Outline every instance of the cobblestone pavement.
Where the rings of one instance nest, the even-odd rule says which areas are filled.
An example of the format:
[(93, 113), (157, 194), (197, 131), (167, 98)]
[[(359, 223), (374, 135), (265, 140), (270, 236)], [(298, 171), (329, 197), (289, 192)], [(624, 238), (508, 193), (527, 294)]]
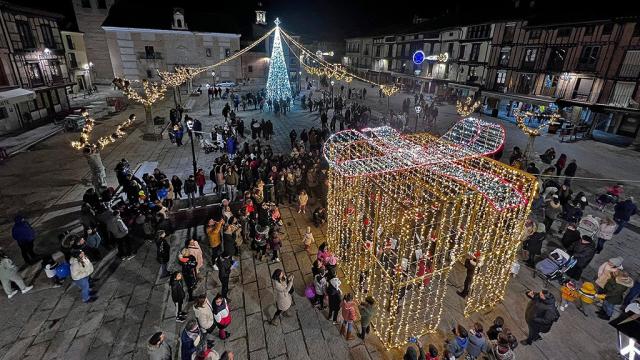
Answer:
[[(174, 350), (178, 351), (176, 335), (183, 324), (176, 324), (167, 284), (157, 279), (158, 271), (153, 243), (144, 243), (133, 260), (123, 263), (106, 260), (98, 270), (100, 299), (88, 306), (81, 302), (78, 289), (72, 286), (52, 289), (43, 274), (30, 267), (24, 273), (36, 286), (29, 295), (18, 295), (10, 300), (0, 297), (0, 359), (145, 359), (147, 336), (160, 329), (167, 332)], [(310, 270), (314, 251), (309, 254), (302, 248), (301, 235), (310, 220), (284, 207), (286, 237), (282, 251), (282, 263), (255, 262), (248, 251), (243, 251), (240, 268), (233, 273), (230, 294), (233, 320), (230, 340), (216, 342), (216, 349), (232, 349), (240, 359), (374, 359), (399, 358), (399, 352), (385, 352), (374, 335), (363, 344), (359, 339), (347, 342), (340, 337), (337, 329), (303, 298), (304, 285), (311, 281)], [(85, 161), (68, 148), (68, 134), (61, 134), (44, 142), (28, 153), (19, 155), (1, 166), (0, 187), (7, 217), (16, 209), (24, 209), (32, 213), (39, 233), (36, 250), (45, 253), (56, 249), (55, 234), (77, 224), (79, 200), (87, 186), (88, 173)], [(574, 308), (568, 308), (543, 340), (530, 347), (517, 347), (516, 352), (518, 359), (588, 359), (592, 358), (615, 359), (615, 330), (594, 315), (594, 309), (587, 309), (589, 316), (585, 317)], [(464, 319), (462, 299), (455, 295), (454, 287), (461, 287), (465, 270), (460, 265), (451, 282), (439, 332), (422, 340), (440, 346), (451, 322), (459, 321), (467, 326), (479, 320), (487, 327), (496, 315), (502, 316), (519, 339), (525, 338), (527, 330), (524, 321), (525, 289), (540, 289), (542, 285), (525, 267), (509, 285), (506, 299), (493, 310)], [(157, 161), (167, 175), (191, 173), (191, 150), (188, 138), (180, 149), (168, 141), (148, 142), (141, 140), (141, 128), (102, 152), (110, 183), (115, 183), (115, 176), (111, 170), (120, 158), (125, 157), (134, 165), (146, 161)], [(628, 177), (638, 166), (638, 158), (607, 145), (591, 142), (559, 144), (555, 138), (542, 137), (535, 148), (540, 152), (550, 144), (578, 159), (578, 175)], [(295, 275), (295, 316), (283, 320), (281, 325), (274, 327), (264, 322), (275, 310), (269, 275), (277, 266)], [(271, 143), (275, 152), (289, 150), (288, 134), (292, 125), (299, 134), (302, 129), (320, 125), (317, 114), (296, 111), (280, 118), (252, 111), (239, 111), (248, 127), (252, 116), (272, 118), (277, 136)], [(635, 275), (640, 267), (637, 259), (630, 256), (638, 251), (638, 234), (632, 229), (626, 229), (609, 243), (584, 273), (585, 278), (592, 277), (598, 265), (613, 255), (625, 254), (625, 267)], [(202, 119), (205, 130), (221, 120), (222, 101), (213, 102), (214, 116), (208, 117), (206, 97), (199, 97), (192, 115)], [(456, 118), (453, 106), (441, 107), (437, 132), (442, 133)], [(207, 267), (202, 285), (209, 295), (214, 295), (218, 286), (217, 273)], [(15, 259), (20, 259), (6, 231), (10, 218), (5, 218), (0, 239)], [(511, 124), (504, 124), (508, 134), (507, 148), (524, 142)], [(208, 171), (217, 154), (207, 154), (196, 148), (199, 165)], [(181, 230), (175, 234), (173, 250), (185, 239), (189, 230)], [(106, 132), (115, 120), (102, 122), (95, 130)], [(323, 241), (323, 229), (314, 229), (316, 243)], [(161, 116), (171, 104), (167, 102), (156, 109)], [(589, 145), (597, 151), (587, 152)]]

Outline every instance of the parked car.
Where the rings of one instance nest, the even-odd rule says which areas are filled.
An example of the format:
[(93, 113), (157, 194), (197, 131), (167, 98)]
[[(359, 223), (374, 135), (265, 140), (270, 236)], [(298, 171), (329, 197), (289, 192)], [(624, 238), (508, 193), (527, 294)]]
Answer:
[(218, 83), (215, 85), (216, 87), (225, 88), (233, 88), (238, 86), (237, 83), (236, 83), (232, 81), (225, 81)]

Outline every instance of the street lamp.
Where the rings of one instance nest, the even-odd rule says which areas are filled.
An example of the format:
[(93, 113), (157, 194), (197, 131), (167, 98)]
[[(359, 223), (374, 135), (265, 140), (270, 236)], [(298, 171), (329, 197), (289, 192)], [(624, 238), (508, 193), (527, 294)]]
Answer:
[(211, 95), (209, 89), (210, 89), (210, 85), (208, 84), (206, 84), (207, 92), (208, 104), (209, 112), (209, 116), (212, 116), (211, 105)]
[(215, 75), (216, 75), (215, 71), (212, 71), (211, 73), (213, 80), (213, 84), (211, 85), (215, 87), (216, 82), (215, 79)]
[(416, 105), (414, 108), (414, 109), (416, 113), (416, 123), (415, 127), (414, 132), (418, 132), (417, 131), (419, 116), (420, 112), (421, 114), (422, 108), (420, 105)]
[(197, 166), (195, 154), (194, 140), (193, 131), (193, 124), (194, 124), (193, 120), (189, 118), (186, 122), (187, 128), (189, 132), (191, 141), (192, 158), (193, 164), (193, 172), (195, 178), (197, 171)]
[(331, 83), (331, 105), (333, 108), (334, 104), (334, 84), (335, 84), (334, 80), (331, 80), (330, 85)]

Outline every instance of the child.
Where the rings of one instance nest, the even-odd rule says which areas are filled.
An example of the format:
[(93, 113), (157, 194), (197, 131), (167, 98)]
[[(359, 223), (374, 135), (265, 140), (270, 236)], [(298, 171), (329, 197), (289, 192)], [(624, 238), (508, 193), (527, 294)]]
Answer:
[(570, 301), (572, 303), (579, 298), (580, 295), (576, 288), (575, 284), (570, 280), (560, 287), (562, 300), (559, 310), (564, 311), (568, 306)]
[(317, 254), (317, 259), (324, 264), (325, 264), (327, 258), (331, 255), (326, 242), (324, 242), (319, 246)]
[(352, 295), (353, 294), (349, 293), (345, 295), (343, 300), (341, 304), (341, 311), (343, 322), (340, 331), (341, 335), (345, 336), (346, 340), (354, 340), (353, 331), (353, 324), (356, 318), (356, 306), (352, 299)]
[(280, 262), (279, 255), (279, 251), (282, 243), (280, 237), (279, 233), (277, 230), (273, 229), (270, 232), (269, 241), (269, 245), (272, 251), (272, 261), (279, 262)]
[(315, 292), (314, 305), (319, 307), (320, 311), (324, 309), (324, 296), (326, 289), (327, 285), (327, 281), (325, 276), (326, 274), (326, 270), (322, 268), (318, 272), (314, 277), (314, 286)]
[[(58, 264), (51, 256), (43, 262), (44, 266), (44, 270), (47, 277), (48, 278), (52, 279), (52, 287), (55, 288), (61, 287), (65, 279), (68, 275), (69, 271), (69, 264), (65, 262), (62, 264)], [(66, 273), (66, 276), (58, 276), (58, 271), (63, 275)], [(66, 265), (67, 269), (63, 269)], [(60, 270), (57, 269), (60, 268)]]
[(306, 208), (308, 201), (308, 196), (304, 190), (302, 190), (299, 195), (298, 197), (299, 205), (298, 213), (301, 213), (306, 214)]
[(305, 248), (306, 251), (309, 252), (311, 243), (314, 242), (314, 238), (312, 233), (311, 230), (310, 226), (308, 226), (304, 235), (303, 240), (303, 241)]
[(264, 261), (264, 257), (266, 256), (266, 252), (267, 240), (269, 232), (269, 226), (262, 226), (259, 224), (255, 224), (255, 232), (256, 232), (254, 240), (254, 247), (257, 252), (256, 255), (256, 259), (259, 259), (260, 261)]

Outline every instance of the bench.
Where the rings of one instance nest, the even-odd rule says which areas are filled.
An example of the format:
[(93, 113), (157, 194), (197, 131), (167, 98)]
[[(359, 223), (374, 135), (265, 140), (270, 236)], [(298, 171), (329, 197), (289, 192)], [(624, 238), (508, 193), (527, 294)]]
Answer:
[(195, 105), (195, 99), (188, 99), (183, 107), (184, 111), (187, 112), (192, 110), (194, 105)]

